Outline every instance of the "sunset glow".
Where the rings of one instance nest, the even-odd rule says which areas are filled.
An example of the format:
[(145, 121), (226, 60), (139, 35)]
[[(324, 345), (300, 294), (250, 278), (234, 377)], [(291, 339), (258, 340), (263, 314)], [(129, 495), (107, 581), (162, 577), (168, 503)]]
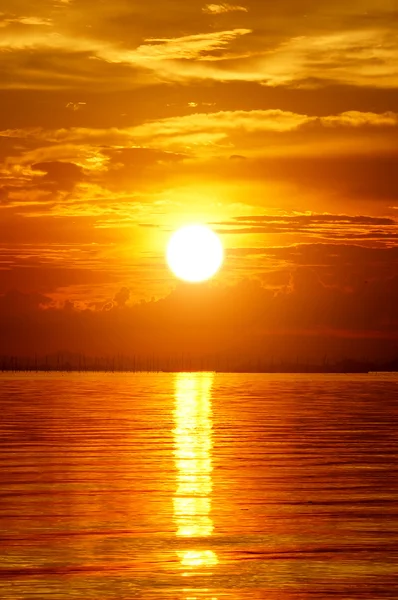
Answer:
[[(4, 332), (1, 350), (7, 357), (43, 357), (64, 349), (74, 355), (139, 357), (144, 362), (156, 354), (187, 356), (200, 349), (201, 356), (239, 352), (256, 362), (258, 353), (286, 361), (322, 361), (326, 355), (332, 360), (366, 358), (379, 361), (396, 358), (398, 330), (398, 208), (397, 11), (392, 0), (280, 2), (214, 2), (154, 0), (150, 3), (61, 0), (3, 0), (0, 12), (0, 330)], [(211, 227), (218, 239), (175, 232), (192, 224)], [(180, 280), (192, 284), (209, 280), (206, 285), (180, 285)]]
[(0, 499), (5, 554), (0, 569), (0, 600), (46, 600), (143, 598), (165, 600), (286, 600), (310, 598), (392, 598), (396, 520), (391, 509), (396, 502), (398, 379), (398, 0), (149, 0), (0, 0), (0, 410)]

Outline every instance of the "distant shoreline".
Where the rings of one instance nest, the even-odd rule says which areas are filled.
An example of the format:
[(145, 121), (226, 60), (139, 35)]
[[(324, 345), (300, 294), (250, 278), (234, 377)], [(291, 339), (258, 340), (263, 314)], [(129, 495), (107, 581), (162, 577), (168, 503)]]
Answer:
[(308, 375), (321, 375), (358, 374), (371, 375), (398, 374), (398, 370), (390, 370), (384, 369), (380, 370), (347, 370), (323, 370), (319, 369), (297, 370), (264, 370), (244, 369), (240, 370), (210, 369), (177, 369), (173, 370), (155, 369), (157, 370), (142, 369), (138, 370), (126, 369), (111, 370), (107, 369), (77, 369), (59, 368), (49, 369), (39, 368), (35, 369), (33, 368), (27, 369), (0, 369), (0, 373), (9, 374), (50, 374), (54, 373), (65, 374), (86, 374), (100, 373), (109, 374), (128, 373), (132, 374), (155, 373), (179, 373), (183, 372), (192, 373), (204, 373), (209, 372), (231, 374), (265, 374)]
[(387, 361), (358, 360), (349, 358), (338, 360), (330, 360), (326, 357), (318, 362), (308, 359), (284, 360), (273, 357), (247, 357), (243, 355), (208, 355), (202, 356), (185, 354), (165, 356), (147, 355), (126, 356), (122, 355), (108, 356), (88, 356), (65, 351), (47, 355), (23, 356), (0, 356), (0, 372), (62, 372), (83, 373), (87, 372), (122, 373), (126, 372), (137, 373), (150, 372), (157, 373), (200, 372), (286, 374), (343, 374), (347, 373), (358, 374), (393, 373), (398, 372), (398, 358)]

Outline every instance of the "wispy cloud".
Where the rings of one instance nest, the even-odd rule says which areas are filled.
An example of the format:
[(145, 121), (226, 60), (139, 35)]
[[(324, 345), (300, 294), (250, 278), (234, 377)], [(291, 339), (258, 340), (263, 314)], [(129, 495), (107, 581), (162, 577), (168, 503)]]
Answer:
[(222, 111), (214, 113), (201, 113), (157, 121), (144, 124), (133, 129), (132, 132), (137, 138), (146, 137), (153, 139), (160, 137), (187, 136), (202, 132), (216, 132), (223, 136), (233, 130), (249, 133), (265, 131), (284, 132), (293, 131), (307, 124), (316, 123), (328, 127), (352, 127), (371, 126), (375, 127), (384, 126), (394, 127), (398, 125), (398, 114), (391, 112), (379, 114), (370, 112), (366, 113), (351, 111), (334, 116), (319, 117), (279, 110), (254, 110), (252, 111)]
[[(74, 37), (61, 29), (55, 33), (34, 28), (34, 32), (28, 35), (20, 31), (9, 33), (0, 37), (0, 61), (7, 55), (7, 70), (11, 68), (15, 60), (15, 66), (8, 79), (7, 87), (17, 87), (21, 85), (18, 73), (24, 72), (23, 87), (35, 87), (56, 88), (75, 86), (77, 81), (84, 88), (90, 83), (102, 87), (107, 82), (122, 88), (159, 83), (159, 81), (180, 81), (195, 78), (214, 78), (211, 74), (187, 65), (202, 65), (211, 64), (242, 56), (242, 52), (236, 53), (230, 47), (238, 39), (251, 33), (251, 29), (243, 28), (192, 34), (178, 37), (146, 38), (143, 43), (134, 48), (129, 48), (127, 44), (82, 35)], [(37, 57), (37, 66), (34, 73), (27, 64), (28, 51)], [(54, 62), (66, 64), (62, 72), (54, 68)], [(116, 71), (124, 68), (125, 72)], [(132, 71), (136, 76), (131, 78)]]
[(168, 38), (148, 39), (145, 44), (138, 47), (136, 51), (121, 55), (121, 57), (128, 58), (133, 61), (160, 60), (168, 60), (191, 59), (208, 60), (210, 57), (206, 55), (213, 51), (223, 49), (232, 41), (238, 37), (252, 32), (248, 29), (235, 29), (231, 30), (191, 35), (175, 38)]
[[(334, 83), (361, 87), (394, 88), (398, 86), (397, 62), (398, 58), (398, 44), (394, 29), (388, 21), (388, 15), (369, 21), (349, 19), (317, 23), (314, 16), (297, 24), (291, 14), (284, 25), (271, 13), (269, 25), (265, 23), (265, 14), (258, 10), (245, 14), (245, 27), (210, 32), (202, 23), (195, 30), (193, 17), (183, 26), (173, 27), (173, 18), (163, 30), (156, 27), (149, 28), (144, 34), (134, 29), (132, 38), (123, 27), (122, 19), (115, 18), (120, 29), (120, 37), (108, 35), (107, 11), (98, 13), (98, 28), (94, 29), (78, 27), (75, 3), (67, 7), (76, 20), (75, 27), (66, 27), (58, 12), (39, 15), (0, 15), (0, 25), (4, 33), (0, 39), (0, 47), (5, 51), (0, 58), (7, 69), (12, 69), (12, 77), (8, 76), (7, 85), (18, 87), (23, 82), (32, 86), (70, 87), (71, 80), (79, 88), (90, 82), (98, 87), (107, 82), (123, 87), (134, 87), (162, 82), (193, 82), (198, 80), (256, 82), (266, 86), (320, 87)], [(202, 9), (206, 15), (219, 15), (234, 12), (247, 13), (249, 9), (239, 4), (216, 3), (205, 5)], [(60, 60), (68, 59), (61, 73), (53, 68), (54, 55)], [(127, 77), (129, 71), (134, 72), (134, 77)], [(31, 68), (33, 52), (35, 69)], [(151, 22), (150, 16), (146, 14), (146, 21)], [(127, 73), (119, 72), (124, 67)], [(158, 35), (164, 31), (168, 35)]]
[[(224, 49), (238, 37), (251, 33), (251, 29), (236, 29), (197, 34), (171, 38), (149, 38), (135, 49), (130, 50), (118, 45), (89, 38), (80, 37), (75, 40), (66, 34), (58, 33), (54, 35), (49, 33), (26, 36), (21, 34), (7, 36), (0, 40), (0, 48), (11, 50), (31, 49), (36, 51), (47, 48), (51, 48), (55, 51), (84, 52), (90, 52), (92, 56), (110, 63), (124, 63), (136, 66), (144, 66), (150, 68), (151, 62), (172, 61), (183, 59), (197, 60), (216, 59), (215, 55), (206, 57), (206, 53)], [(39, 24), (40, 19), (32, 19), (32, 23)]]
[(243, 6), (226, 3), (220, 4), (208, 4), (203, 7), (202, 11), (206, 14), (215, 14), (215, 15), (232, 12), (248, 12), (247, 8)]
[(289, 214), (260, 215), (237, 217), (230, 221), (213, 224), (218, 227), (218, 233), (250, 236), (289, 235), (300, 235), (305, 242), (316, 241), (322, 243), (348, 239), (352, 241), (371, 240), (383, 243), (398, 239), (398, 221), (390, 217), (378, 217), (362, 215), (316, 214), (302, 214), (295, 213)]
[(30, 26), (50, 26), (54, 23), (51, 18), (45, 18), (37, 16), (8, 16), (0, 13), (0, 28), (4, 28), (13, 24), (18, 24)]
[[(217, 147), (223, 147), (229, 152), (235, 143), (247, 146), (246, 140), (253, 142), (252, 136), (268, 133), (280, 134), (297, 131), (307, 126), (313, 128), (343, 130), (366, 128), (393, 128), (398, 126), (398, 114), (393, 112), (377, 113), (353, 111), (330, 116), (320, 117), (278, 110), (255, 110), (251, 111), (221, 111), (213, 113), (200, 113), (158, 120), (122, 130), (89, 130), (73, 128), (68, 130), (42, 132), (37, 136), (48, 140), (67, 143), (86, 139), (95, 140), (117, 144), (132, 142), (137, 145), (141, 145), (194, 153)], [(252, 151), (264, 153), (264, 149), (252, 145)]]
[(332, 81), (352, 85), (387, 87), (394, 87), (398, 85), (398, 74), (396, 68), (396, 63), (398, 56), (398, 43), (396, 37), (392, 36), (388, 28), (374, 29), (348, 30), (320, 35), (306, 35), (292, 38), (283, 42), (270, 54), (262, 57), (261, 62), (264, 69), (264, 83), (271, 85), (281, 85), (299, 82), (303, 85), (313, 86)]
[[(9, 161), (19, 163), (31, 160), (38, 162), (51, 159), (65, 160), (77, 155), (82, 166), (90, 164), (97, 168), (98, 161), (102, 163), (100, 146), (115, 146), (137, 148), (147, 147), (180, 152), (188, 152), (187, 157), (201, 150), (218, 146), (225, 147), (230, 154), (234, 144), (247, 145), (246, 140), (251, 143), (255, 154), (267, 152), (253, 144), (253, 136), (267, 133), (282, 134), (303, 130), (307, 127), (309, 131), (333, 129), (337, 132), (366, 129), (393, 129), (398, 127), (398, 114), (392, 111), (381, 113), (349, 111), (337, 115), (319, 116), (309, 115), (279, 110), (258, 110), (246, 111), (238, 110), (207, 113), (197, 113), (151, 121), (136, 126), (123, 128), (96, 128), (74, 127), (56, 130), (47, 130), (38, 128), (22, 129), (11, 129), (0, 131), (0, 137), (27, 140), (36, 140), (37, 144), (47, 144)], [(307, 144), (308, 148), (312, 148), (311, 144)]]
[(75, 112), (82, 109), (86, 106), (86, 102), (69, 102), (65, 105), (67, 109)]

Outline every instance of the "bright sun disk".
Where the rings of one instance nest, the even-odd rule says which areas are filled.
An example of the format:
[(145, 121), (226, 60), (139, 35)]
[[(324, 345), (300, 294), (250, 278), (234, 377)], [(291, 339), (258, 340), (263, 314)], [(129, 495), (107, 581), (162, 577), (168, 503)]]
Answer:
[(223, 261), (223, 247), (219, 238), (210, 228), (202, 225), (190, 225), (181, 228), (173, 234), (169, 241), (166, 255), (168, 264), (171, 270), (178, 278), (188, 282), (195, 283), (207, 280), (213, 276), (219, 269)]

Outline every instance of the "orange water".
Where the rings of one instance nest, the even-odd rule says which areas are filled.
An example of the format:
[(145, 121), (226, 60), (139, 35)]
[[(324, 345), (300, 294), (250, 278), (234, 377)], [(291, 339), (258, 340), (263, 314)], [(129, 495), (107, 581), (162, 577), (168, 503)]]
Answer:
[(398, 599), (398, 378), (390, 375), (343, 376), (206, 374), (102, 374), (0, 375), (0, 596), (2, 600), (64, 599), (95, 600), (149, 598), (188, 600), (239, 600)]

